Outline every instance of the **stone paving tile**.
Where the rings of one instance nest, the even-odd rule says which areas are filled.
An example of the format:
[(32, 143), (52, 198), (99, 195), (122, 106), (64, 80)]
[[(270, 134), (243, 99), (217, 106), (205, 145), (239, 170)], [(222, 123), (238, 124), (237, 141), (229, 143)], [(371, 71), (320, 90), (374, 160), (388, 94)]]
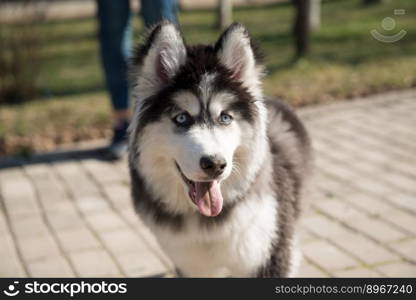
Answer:
[(29, 273), (31, 277), (75, 277), (75, 275), (67, 261), (62, 257), (51, 257), (43, 260), (39, 260), (32, 262), (28, 263), (28, 267)]
[(101, 184), (105, 185), (106, 184), (110, 184), (119, 183), (123, 182), (121, 175), (121, 171), (114, 167), (113, 164), (109, 164), (108, 162), (101, 161), (90, 159), (88, 159), (81, 162), (84, 167), (88, 172), (91, 177), (92, 177)]
[(69, 256), (77, 272), (80, 277), (119, 277), (123, 275), (118, 267), (110, 256), (105, 250), (101, 249), (94, 249), (92, 250), (70, 253)]
[(79, 214), (72, 205), (67, 211), (47, 214), (47, 218), (49, 223), (50, 223), (52, 228), (57, 231), (61, 231), (72, 230), (79, 228), (83, 228), (85, 225), (83, 220)]
[(372, 218), (367, 216), (361, 216), (363, 217), (356, 218), (347, 224), (352, 227), (358, 231), (360, 231), (374, 239), (378, 241), (386, 244), (405, 238), (407, 235), (404, 233), (377, 219)]
[[(342, 197), (346, 195), (351, 194), (354, 190), (348, 182), (344, 182), (337, 179), (336, 175), (321, 172), (320, 176), (318, 178), (314, 183), (320, 193), (324, 193), (327, 198)], [(319, 201), (317, 198), (315, 202)], [(321, 201), (325, 199), (320, 199)]]
[(40, 165), (29, 166), (25, 167), (25, 171), (33, 182), (36, 187), (36, 191), (38, 195), (39, 200), (43, 210), (47, 212), (54, 212), (67, 211), (72, 204), (68, 196), (64, 186), (59, 180), (56, 175), (52, 172), (52, 168), (48, 164), (44, 164)]
[(332, 220), (318, 215), (304, 220), (303, 226), (317, 235), (327, 239), (354, 257), (359, 259), (365, 263), (370, 265), (382, 262), (399, 260), (399, 256), (383, 247), (357, 233), (346, 228)]
[(17, 243), (19, 248), (22, 254), (22, 256), (26, 263), (32, 261), (43, 259), (53, 256), (59, 256), (59, 249), (57, 245), (52, 236), (49, 234), (47, 235), (38, 235), (29, 237), (19, 238), (18, 236)]
[(16, 235), (21, 238), (37, 236), (38, 235), (47, 235), (49, 231), (43, 219), (40, 215), (30, 215), (26, 217), (22, 217), (16, 218), (18, 217), (11, 218), (11, 225)]
[(302, 246), (303, 253), (308, 259), (314, 262), (314, 264), (319, 265), (320, 267), (329, 271), (340, 270), (344, 269), (359, 266), (360, 262), (356, 260), (336, 247), (323, 240), (317, 240)]
[(101, 212), (101, 211), (96, 213), (87, 215), (86, 218), (87, 223), (93, 228), (95, 232), (104, 232), (102, 233), (108, 232), (119, 229), (125, 227), (125, 223), (121, 217), (116, 213), (113, 211), (105, 211)]
[(16, 176), (10, 177), (2, 176), (0, 183), (0, 188), (2, 192), (3, 200), (9, 215), (14, 216), (18, 216), (32, 214), (40, 214), (40, 209), (37, 203), (36, 198), (35, 192), (32, 185), (28, 179), (24, 175), (22, 171), (19, 172), (21, 173), (17, 172)]
[(397, 262), (399, 263), (388, 264), (376, 267), (376, 270), (380, 272), (382, 274), (389, 277), (416, 277), (416, 264), (412, 264), (404, 262)]
[(85, 227), (84, 228), (74, 229), (76, 230), (59, 231), (57, 234), (59, 240), (61, 244), (63, 249), (67, 252), (73, 252), (83, 250), (91, 249), (100, 247), (100, 243), (91, 231), (87, 230), (89, 229)]
[(341, 227), (338, 223), (319, 214), (314, 215), (309, 217), (305, 217), (301, 219), (301, 223), (303, 228), (308, 231), (313, 233), (323, 238), (331, 239), (335, 237), (340, 236), (345, 233), (345, 229)]
[(146, 246), (141, 238), (131, 230), (127, 228), (122, 228), (114, 231), (104, 232), (100, 233), (100, 237), (101, 237), (107, 249), (108, 249), (114, 253), (120, 254), (125, 253), (130, 253), (139, 252), (147, 247)]
[(339, 271), (335, 273), (335, 277), (346, 278), (356, 277), (361, 278), (375, 278), (382, 277), (381, 274), (371, 269), (365, 268), (355, 268), (357, 269), (352, 269), (341, 271)]
[(353, 219), (357, 219), (365, 217), (365, 214), (364, 214), (347, 203), (340, 201), (336, 198), (332, 198), (324, 201), (317, 202), (314, 206), (321, 212), (332, 217), (342, 221), (345, 221)]
[(1, 170), (0, 175), (0, 182), (3, 182), (3, 184), (6, 180), (13, 181), (21, 177), (22, 176), (22, 172), (21, 167), (17, 166), (18, 167), (14, 167), (3, 169)]
[(332, 242), (344, 250), (349, 252), (367, 264), (371, 265), (376, 264), (382, 262), (398, 260), (399, 256), (398, 255), (366, 238), (358, 234), (350, 233), (346, 231), (343, 235), (333, 238)]
[(143, 239), (147, 244), (149, 248), (159, 259), (169, 272), (173, 272), (175, 268), (173, 264), (172, 263), (161, 249), (155, 237), (154, 236), (146, 226), (138, 219), (136, 219), (136, 221), (132, 224), (136, 224), (136, 227), (139, 233), (143, 238)]
[(128, 222), (131, 224), (137, 224), (138, 218), (138, 217), (132, 206), (131, 206), (123, 208), (119, 211), (120, 215)]
[(9, 227), (8, 226), (5, 213), (2, 206), (0, 204), (0, 237), (4, 235), (9, 235), (10, 231)]
[(315, 206), (321, 211), (344, 223), (358, 231), (360, 231), (374, 239), (384, 243), (399, 240), (407, 237), (407, 234), (399, 230), (394, 228), (386, 222), (368, 215), (356, 209), (347, 203), (339, 201), (335, 199), (332, 199), (317, 203)]
[(130, 194), (129, 185), (124, 183), (119, 183), (115, 184), (107, 184), (101, 187), (104, 194), (109, 200), (111, 204), (116, 209), (121, 209), (125, 208), (132, 209), (132, 200)]
[(367, 213), (373, 217), (378, 218), (382, 220), (387, 224), (392, 224), (393, 227), (403, 232), (408, 232), (412, 236), (416, 235), (415, 216), (408, 212), (398, 209), (382, 200), (365, 194), (356, 194), (352, 195), (344, 196), (342, 200), (344, 200), (349, 203), (350, 203), (359, 210), (363, 212)]
[(125, 183), (129, 184), (130, 182), (130, 176), (129, 169), (126, 167), (128, 166), (127, 157), (120, 159), (120, 161), (115, 163), (115, 166), (119, 169), (117, 170), (121, 171), (120, 175), (123, 183)]
[(396, 210), (392, 209), (388, 214), (382, 215), (380, 217), (390, 222), (395, 224), (400, 227), (404, 230), (411, 232), (413, 236), (416, 236), (416, 227), (415, 222), (416, 216), (412, 216), (400, 210)]
[(310, 233), (305, 230), (301, 230), (298, 234), (298, 237), (301, 245), (305, 245), (309, 243), (313, 242), (317, 240), (316, 236)]
[[(386, 196), (390, 201), (395, 203), (399, 206), (413, 213), (414, 214), (416, 214), (416, 191), (414, 194), (404, 193), (399, 193), (393, 194), (395, 193), (390, 193)], [(416, 185), (416, 181), (412, 184)]]
[(84, 196), (76, 198), (75, 202), (76, 204), (79, 208), (81, 212), (85, 214), (92, 213), (100, 211), (109, 211), (110, 207), (109, 203), (105, 201), (101, 195), (91, 195), (89, 196)]
[(407, 259), (413, 262), (414, 263), (416, 263), (416, 238), (414, 238), (409, 240), (403, 241), (396, 243), (394, 248)]
[(375, 197), (381, 198), (385, 197), (386, 194), (392, 193), (393, 189), (392, 187), (387, 184), (383, 182), (378, 181), (375, 179), (369, 179), (369, 177), (365, 176), (364, 178), (360, 178), (360, 180), (357, 180), (350, 184), (353, 186), (359, 191), (372, 195)]
[[(416, 90), (382, 94), (366, 99), (304, 108), (299, 111), (311, 134), (316, 155), (314, 180), (305, 202), (299, 237), (304, 259), (297, 276), (310, 277), (345, 277), (416, 276), (416, 167), (416, 120), (414, 112), (416, 108)], [(0, 276), (79, 276), (83, 277), (104, 276), (174, 276), (174, 267), (160, 248), (155, 238), (134, 212), (129, 191), (129, 174), (126, 157), (117, 162), (106, 162), (89, 157), (80, 159), (61, 156), (61, 160), (33, 163), (22, 162), (21, 166), (3, 168), (0, 161), (0, 256), (8, 259), (0, 259)]]
[(0, 263), (0, 277), (23, 277), (26, 275), (22, 264), (15, 249), (15, 245), (11, 236), (6, 234), (0, 236), (0, 258), (1, 256)]
[(1, 205), (0, 206), (0, 258), (0, 277), (22, 277), (26, 276), (26, 271), (25, 273), (24, 267), (17, 251), (16, 246), (14, 241), (7, 221), (6, 216)]
[(355, 191), (354, 193), (347, 195), (342, 196), (341, 199), (351, 204), (358, 210), (369, 214), (375, 216), (379, 216), (384, 215), (388, 213), (389, 215), (393, 211), (398, 211), (393, 206), (389, 204), (378, 198), (373, 197), (370, 195), (362, 193)]
[(68, 187), (70, 192), (74, 199), (78, 200), (82, 198), (91, 197), (97, 197), (100, 195), (100, 191), (98, 187), (93, 183), (86, 173), (83, 168), (78, 161), (69, 161), (71, 162), (58, 163), (54, 163), (53, 166), (59, 175)]
[(129, 277), (151, 277), (165, 274), (168, 270), (158, 257), (155, 256), (154, 253), (144, 251), (142, 252), (128, 253), (117, 255), (116, 258), (120, 265), (124, 273)]
[(299, 271), (297, 272), (296, 277), (303, 278), (323, 278), (328, 277), (328, 274), (323, 272), (322, 270), (311, 264), (306, 262), (303, 262), (300, 267)]

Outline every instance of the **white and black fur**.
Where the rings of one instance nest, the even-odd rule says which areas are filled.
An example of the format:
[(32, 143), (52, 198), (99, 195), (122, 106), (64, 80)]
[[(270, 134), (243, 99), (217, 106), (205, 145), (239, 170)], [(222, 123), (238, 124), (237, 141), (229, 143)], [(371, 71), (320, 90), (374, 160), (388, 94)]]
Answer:
[[(263, 69), (259, 61), (259, 57), (246, 29), (241, 24), (233, 24), (224, 32), (215, 45), (187, 46), (179, 30), (172, 23), (162, 22), (153, 29), (138, 49), (131, 65), (131, 79), (136, 103), (132, 123), (130, 127), (129, 162), (133, 200), (135, 207), (141, 218), (154, 234), (162, 248), (184, 276), (199, 277), (229, 276), (236, 277), (285, 277), (293, 275), (296, 257), (295, 224), (299, 214), (300, 206), (299, 202), (310, 163), (310, 149), (308, 136), (302, 124), (290, 108), (278, 100), (266, 101), (263, 96), (261, 84)], [(220, 185), (220, 189), (223, 199), (223, 207), (219, 215), (212, 217), (202, 215), (188, 194), (189, 180), (193, 183), (213, 180), (214, 176)], [(221, 157), (224, 162), (221, 174), (208, 174), (201, 168), (201, 160), (204, 156)]]

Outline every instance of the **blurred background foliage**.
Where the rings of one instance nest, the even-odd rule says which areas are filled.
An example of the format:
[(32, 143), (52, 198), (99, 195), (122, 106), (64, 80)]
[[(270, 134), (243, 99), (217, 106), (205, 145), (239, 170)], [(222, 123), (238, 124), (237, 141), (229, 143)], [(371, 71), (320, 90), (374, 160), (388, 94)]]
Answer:
[[(376, 5), (363, 5), (364, 0), (322, 0), (320, 28), (311, 34), (311, 50), (307, 56), (295, 60), (292, 29), (295, 12), (292, 2), (287, 2), (249, 7), (233, 7), (233, 20), (244, 24), (265, 51), (268, 74), (264, 84), (267, 95), (282, 97), (295, 106), (300, 106), (351, 98), (385, 91), (416, 86), (416, 0), (385, 1)], [(9, 23), (0, 23), (0, 154), (22, 154), (53, 149), (57, 144), (72, 142), (93, 138), (109, 137), (110, 131), (110, 105), (105, 91), (96, 35), (97, 23), (94, 17), (59, 20), (47, 20), (39, 13), (35, 18)], [(215, 9), (193, 9), (181, 11), (179, 15), (182, 29), (188, 43), (214, 43), (219, 34)], [(406, 37), (395, 43), (382, 43), (371, 36), (370, 31), (376, 29), (382, 33), (391, 34), (381, 29), (381, 21), (388, 16), (395, 18), (396, 24), (395, 33), (401, 29), (407, 30)], [(142, 29), (141, 19), (137, 17), (134, 21), (136, 43), (140, 40)], [(393, 12), (397, 8), (406, 10), (406, 14), (394, 17)]]

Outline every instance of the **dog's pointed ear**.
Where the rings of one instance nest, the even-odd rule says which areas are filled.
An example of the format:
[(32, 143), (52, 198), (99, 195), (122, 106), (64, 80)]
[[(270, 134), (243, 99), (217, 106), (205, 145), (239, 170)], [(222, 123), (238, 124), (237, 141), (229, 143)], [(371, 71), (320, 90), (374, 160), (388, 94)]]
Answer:
[(247, 30), (242, 24), (234, 23), (228, 27), (220, 37), (215, 46), (216, 53), (221, 63), (231, 71), (233, 79), (237, 80), (243, 83), (249, 81), (254, 77), (253, 76), (257, 77), (260, 75), (256, 67), (256, 59), (251, 39)]
[(150, 32), (144, 44), (139, 48), (135, 60), (134, 58), (135, 65), (139, 68), (138, 72), (146, 87), (146, 89), (151, 89), (153, 93), (161, 89), (169, 83), (178, 71), (181, 66), (186, 62), (186, 49), (184, 41), (181, 34), (175, 24), (164, 21), (154, 27)]

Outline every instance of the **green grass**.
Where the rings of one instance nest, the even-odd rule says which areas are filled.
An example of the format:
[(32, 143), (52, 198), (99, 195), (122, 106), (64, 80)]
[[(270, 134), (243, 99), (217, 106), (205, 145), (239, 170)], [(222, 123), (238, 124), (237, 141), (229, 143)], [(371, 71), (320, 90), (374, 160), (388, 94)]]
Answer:
[[(294, 62), (291, 29), (294, 10), (291, 5), (280, 5), (234, 9), (234, 19), (245, 24), (256, 40), (258, 40), (266, 55), (268, 75), (265, 81), (265, 90), (268, 95), (281, 96), (293, 104), (298, 106), (324, 102), (390, 90), (408, 88), (416, 85), (416, 20), (414, 16), (416, 9), (416, 2), (412, 0), (396, 0), (386, 4), (363, 7), (360, 0), (333, 0), (324, 2), (322, 10), (322, 27), (313, 34), (311, 54), (307, 58)], [(84, 139), (89, 135), (76, 133), (95, 129), (102, 135), (108, 132), (110, 107), (105, 93), (96, 34), (96, 19), (90, 19), (48, 22), (37, 26), (44, 38), (44, 46), (41, 52), (42, 66), (40, 75), (37, 81), (40, 100), (18, 106), (9, 106), (0, 108), (0, 147), (13, 139), (18, 140), (28, 136), (37, 137), (52, 135), (57, 141), (63, 125), (74, 139)], [(185, 11), (180, 14), (180, 22), (187, 41), (191, 43), (213, 43), (220, 33), (212, 26), (216, 23), (214, 11), (205, 11)], [(388, 16), (393, 17), (396, 21), (395, 33), (402, 29), (407, 30), (407, 35), (400, 41), (390, 44), (378, 42), (370, 34), (370, 30), (377, 29), (382, 33), (389, 34), (381, 28), (381, 21)], [(136, 17), (134, 23), (137, 42), (141, 31), (141, 22)], [(406, 9), (406, 14), (402, 16), (393, 16), (394, 8)]]
[(78, 101), (74, 96), (64, 96), (46, 100), (35, 100), (18, 106), (8, 106), (0, 108), (0, 155), (5, 154), (25, 154), (35, 151), (47, 151), (52, 149), (59, 144), (70, 143), (83, 140), (101, 138), (110, 135), (110, 125), (109, 118), (110, 106), (109, 101), (106, 101), (104, 92), (94, 92), (83, 95)]

